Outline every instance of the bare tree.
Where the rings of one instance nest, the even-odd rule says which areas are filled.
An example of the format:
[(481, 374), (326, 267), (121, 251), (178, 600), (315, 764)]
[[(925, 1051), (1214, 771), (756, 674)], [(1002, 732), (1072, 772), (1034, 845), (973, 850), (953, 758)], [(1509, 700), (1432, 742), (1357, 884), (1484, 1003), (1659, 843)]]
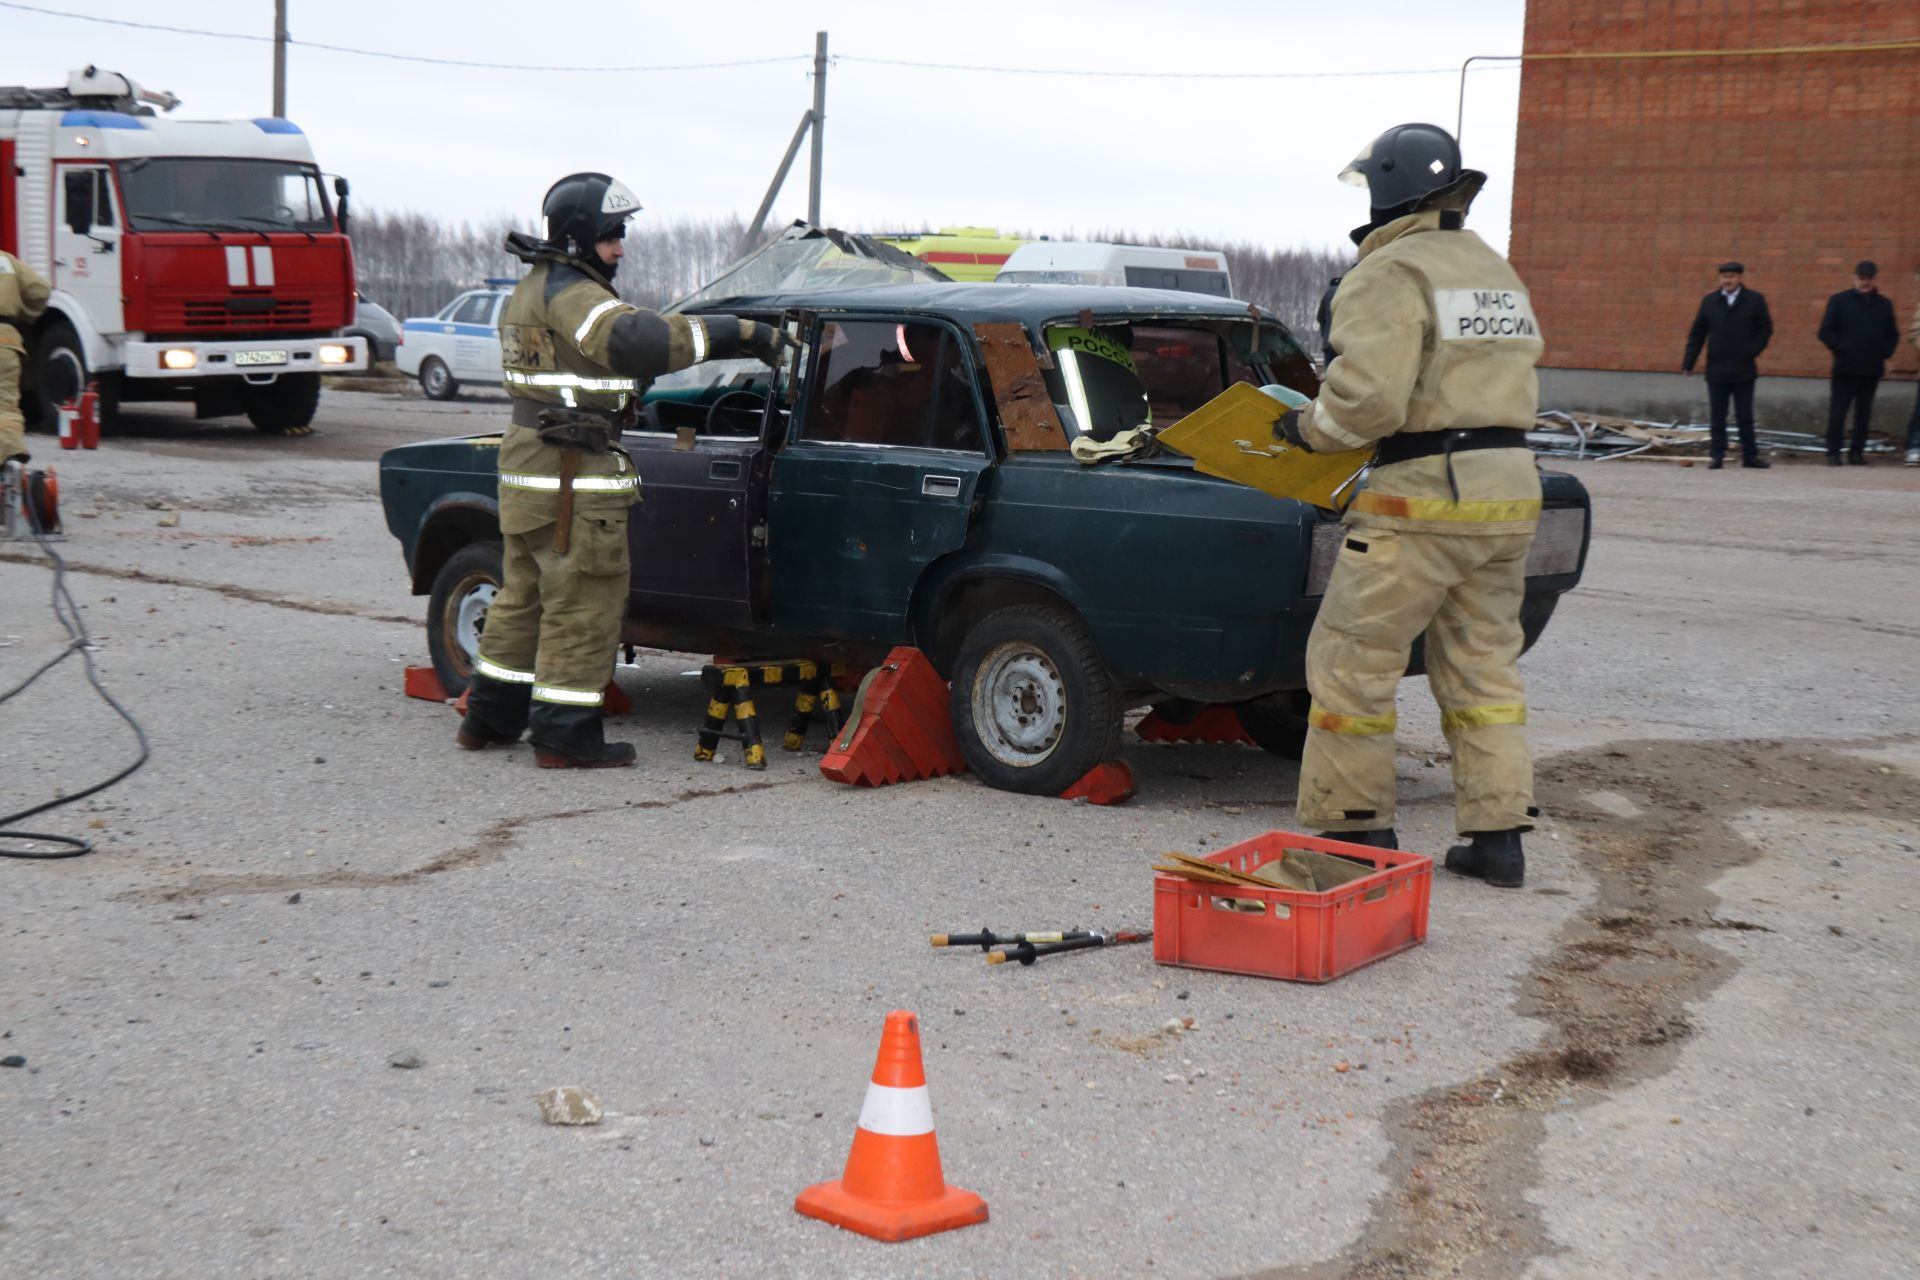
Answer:
[[(476, 222), (449, 223), (420, 212), (366, 212), (355, 217), (352, 234), (361, 291), (401, 317), (432, 315), (456, 294), (492, 278), (518, 278), (525, 268), (501, 247), (515, 221), (502, 213)], [(1310, 351), (1320, 349), (1316, 310), (1328, 281), (1348, 267), (1348, 254), (1317, 248), (1274, 248), (1249, 242), (1211, 243), (1191, 235), (1108, 230), (1057, 237), (1183, 249), (1220, 249), (1226, 254), (1235, 294), (1281, 320)], [(744, 227), (743, 218), (723, 217), (665, 219), (641, 218), (629, 224), (625, 257), (614, 281), (622, 297), (638, 305), (657, 309), (699, 288), (735, 259)]]

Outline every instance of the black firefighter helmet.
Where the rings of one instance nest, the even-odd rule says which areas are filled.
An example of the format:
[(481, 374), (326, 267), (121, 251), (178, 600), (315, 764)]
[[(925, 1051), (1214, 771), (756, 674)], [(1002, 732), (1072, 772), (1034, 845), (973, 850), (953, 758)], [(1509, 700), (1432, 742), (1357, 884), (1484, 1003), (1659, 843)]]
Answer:
[(584, 172), (564, 176), (549, 189), (542, 203), (548, 241), (568, 254), (590, 262), (595, 261), (594, 247), (600, 240), (621, 235), (626, 220), (639, 212), (642, 206), (629, 187), (604, 173)]
[(1458, 143), (1445, 129), (1431, 124), (1411, 123), (1395, 126), (1375, 138), (1339, 175), (1342, 182), (1368, 189), (1376, 226), (1392, 218), (1431, 208), (1464, 211), (1487, 180), (1484, 173), (1462, 167)]

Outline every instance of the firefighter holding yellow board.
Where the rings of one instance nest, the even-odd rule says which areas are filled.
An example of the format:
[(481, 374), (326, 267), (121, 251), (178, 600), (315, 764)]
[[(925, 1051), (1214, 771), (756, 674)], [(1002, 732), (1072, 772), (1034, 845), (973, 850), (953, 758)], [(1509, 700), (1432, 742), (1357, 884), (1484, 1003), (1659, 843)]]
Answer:
[(628, 514), (639, 495), (640, 477), (619, 439), (638, 397), (653, 378), (703, 361), (745, 355), (775, 365), (789, 339), (773, 326), (728, 315), (665, 316), (623, 303), (612, 290), (628, 220), (641, 209), (631, 189), (604, 173), (578, 173), (559, 180), (545, 196), (546, 239), (511, 233), (504, 247), (532, 268), (508, 300), (501, 318), (503, 378), (514, 409), (499, 452), (499, 510), (505, 579), (488, 612), (457, 745), (470, 751), (515, 742), (529, 728), (537, 765), (548, 768), (626, 766), (636, 759), (631, 744), (605, 742), (602, 708), (629, 592)]
[(45, 310), (51, 293), (48, 281), (12, 254), (0, 249), (0, 464), (29, 457), (24, 437), (24, 423), (20, 403), (21, 376), (26, 347), (19, 327), (37, 319)]
[(1296, 809), (1303, 828), (1382, 847), (1395, 847), (1395, 691), (1416, 640), (1424, 634), (1426, 669), (1452, 753), (1457, 829), (1468, 841), (1448, 851), (1447, 868), (1501, 887), (1519, 887), (1525, 875), (1521, 837), (1535, 815), (1520, 657), (1525, 564), (1541, 508), (1541, 484), (1525, 435), (1537, 412), (1536, 364), (1544, 348), (1527, 290), (1507, 262), (1461, 222), (1486, 175), (1463, 167), (1454, 137), (1436, 126), (1409, 123), (1383, 133), (1339, 176), (1370, 191), (1371, 219), (1353, 233), (1360, 256), (1332, 299), (1331, 362), (1317, 400), (1281, 419), (1278, 430), (1290, 442), (1321, 453), (1378, 446), (1374, 469), (1345, 514), (1345, 536), (1309, 642), (1306, 664), (1312, 704)]

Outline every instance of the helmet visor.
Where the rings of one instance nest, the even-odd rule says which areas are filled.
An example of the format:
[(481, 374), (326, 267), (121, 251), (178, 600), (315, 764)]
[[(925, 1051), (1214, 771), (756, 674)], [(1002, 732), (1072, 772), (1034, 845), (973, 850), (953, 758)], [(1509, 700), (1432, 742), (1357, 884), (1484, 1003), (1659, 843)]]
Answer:
[(1366, 167), (1373, 157), (1373, 143), (1369, 142), (1363, 149), (1338, 175), (1339, 180), (1348, 185), (1365, 189), (1369, 184)]

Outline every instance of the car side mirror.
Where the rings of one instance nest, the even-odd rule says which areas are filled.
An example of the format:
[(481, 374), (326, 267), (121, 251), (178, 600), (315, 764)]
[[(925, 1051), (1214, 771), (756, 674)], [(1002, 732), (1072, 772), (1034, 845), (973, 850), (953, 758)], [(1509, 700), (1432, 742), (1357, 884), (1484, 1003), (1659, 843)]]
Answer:
[(347, 234), (349, 215), (349, 203), (350, 185), (344, 177), (336, 175), (333, 186), (337, 199), (337, 221), (341, 234)]

